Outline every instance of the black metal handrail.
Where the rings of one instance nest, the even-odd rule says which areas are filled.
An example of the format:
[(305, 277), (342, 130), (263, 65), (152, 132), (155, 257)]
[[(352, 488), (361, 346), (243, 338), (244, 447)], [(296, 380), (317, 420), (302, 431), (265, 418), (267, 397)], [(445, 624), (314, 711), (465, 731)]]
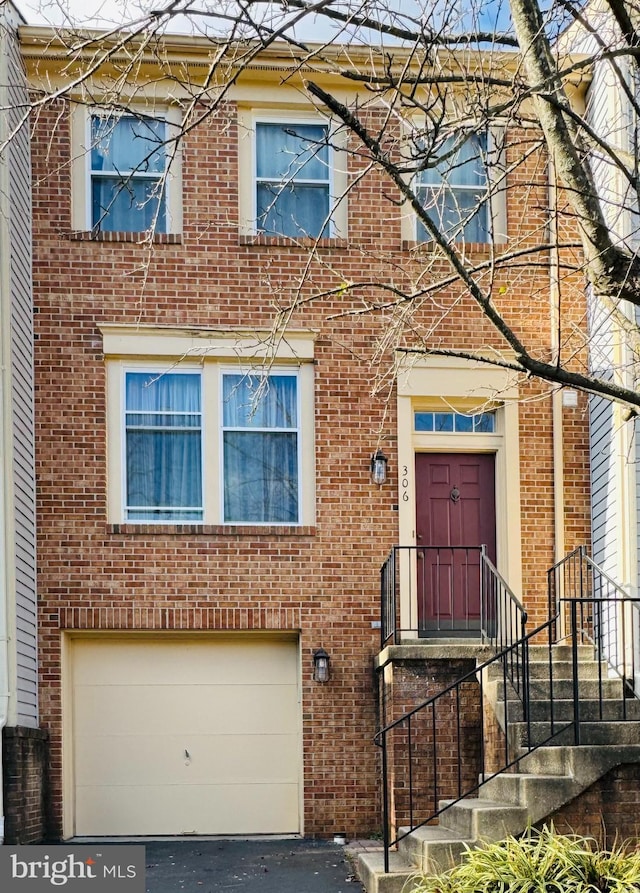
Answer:
[[(375, 738), (382, 751), (383, 799), (383, 825), (385, 872), (389, 867), (389, 850), (412, 831), (435, 820), (446, 808), (477, 791), (482, 783), (515, 765), (526, 754), (551, 743), (581, 744), (584, 723), (628, 720), (630, 697), (640, 697), (636, 656), (640, 642), (640, 599), (632, 598), (588, 557), (583, 546), (550, 569), (548, 579), (549, 618), (528, 634), (525, 629), (526, 616), (519, 602), (495, 600), (496, 611), (493, 616), (499, 629), (514, 629), (521, 622), (521, 636), (505, 643), (496, 633), (494, 637), (497, 653), (450, 685), (384, 726)], [(482, 705), (489, 682), (496, 684), (497, 721), (501, 734), (500, 749), (494, 747), (488, 763)], [(531, 679), (531, 646), (540, 647), (539, 660), (548, 667), (547, 678)], [(586, 644), (596, 661), (597, 673), (586, 672), (579, 649)], [(474, 698), (480, 712), (465, 729), (465, 712)], [(479, 753), (473, 754), (472, 727), (479, 720)], [(570, 671), (556, 669), (554, 652), (565, 662), (570, 659)], [(510, 628), (502, 614), (513, 610), (519, 620)], [(491, 564), (492, 580), (502, 581)], [(449, 769), (447, 790), (441, 777)], [(614, 677), (623, 683), (615, 688), (610, 681)], [(564, 641), (569, 650), (555, 651)], [(476, 689), (474, 696), (469, 696), (470, 687)], [(633, 715), (640, 720), (640, 708)]]
[[(500, 575), (488, 556), (484, 546), (394, 546), (381, 569), (381, 646), (400, 643), (403, 638), (421, 636), (475, 634), (484, 642), (492, 643), (498, 651), (521, 637), (526, 614), (519, 600)], [(401, 597), (403, 601), (405, 617), (401, 617)], [(418, 609), (421, 600), (423, 610)]]

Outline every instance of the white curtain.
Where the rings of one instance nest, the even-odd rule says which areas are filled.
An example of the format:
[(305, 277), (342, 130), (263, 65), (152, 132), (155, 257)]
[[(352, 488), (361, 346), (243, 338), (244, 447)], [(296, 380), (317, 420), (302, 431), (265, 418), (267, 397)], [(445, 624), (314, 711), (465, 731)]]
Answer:
[(92, 116), (91, 162), (92, 174), (92, 225), (106, 231), (144, 231), (155, 224), (157, 232), (165, 231), (165, 201), (161, 179), (165, 166), (165, 122), (157, 119), (126, 117), (115, 120)]
[(127, 372), (126, 377), (126, 474), (127, 518), (134, 520), (201, 520), (203, 516), (202, 499), (201, 409), (201, 383), (199, 374), (160, 373), (156, 376), (147, 372)]
[(329, 174), (327, 136), (327, 127), (323, 125), (258, 123), (256, 127), (257, 225), (261, 232), (298, 237), (325, 237), (329, 235), (328, 219), (329, 213)]
[[(441, 163), (420, 173), (420, 186), (417, 192), (427, 211), (436, 221), (444, 233), (469, 242), (487, 242), (489, 233), (488, 206), (483, 200), (486, 194), (487, 174), (485, 163), (486, 153), (486, 137), (482, 135), (470, 135), (460, 147), (451, 155), (455, 142), (454, 136), (445, 141), (441, 150), (444, 159)], [(418, 241), (424, 241), (430, 238), (421, 221), (418, 221)]]
[(298, 444), (297, 421), (297, 378), (292, 375), (271, 375), (264, 381), (241, 375), (230, 374), (223, 377), (224, 520), (228, 522), (247, 523), (257, 522), (298, 523)]

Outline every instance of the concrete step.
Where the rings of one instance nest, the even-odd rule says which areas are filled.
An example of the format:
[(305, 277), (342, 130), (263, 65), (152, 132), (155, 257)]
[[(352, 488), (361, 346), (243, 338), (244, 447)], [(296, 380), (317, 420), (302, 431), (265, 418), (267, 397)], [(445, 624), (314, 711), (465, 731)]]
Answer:
[(548, 774), (503, 773), (484, 783), (480, 789), (481, 796), (491, 799), (521, 806), (526, 804), (527, 822), (534, 823), (543, 819), (579, 794), (582, 788), (571, 775)]
[(378, 851), (361, 853), (358, 857), (357, 871), (367, 893), (408, 893), (416, 887), (418, 883), (416, 876), (416, 866), (411, 864), (400, 854), (396, 852), (391, 852), (389, 862), (390, 873), (384, 874), (384, 854)]
[[(632, 745), (640, 742), (640, 722), (636, 721), (622, 722), (618, 721), (606, 722), (588, 721), (580, 724), (580, 740), (583, 745)], [(561, 721), (555, 728), (556, 734), (553, 741), (549, 742), (549, 746), (572, 745), (575, 740), (574, 732), (572, 724), (566, 724)], [(549, 722), (531, 722), (529, 725), (531, 733), (531, 745), (536, 746), (543, 743), (551, 733), (551, 726)], [(527, 740), (527, 724), (517, 722), (510, 725), (510, 739), (513, 746), (526, 746)]]
[[(483, 798), (467, 798), (451, 805), (440, 816), (440, 827), (453, 832), (457, 835), (468, 840), (494, 841), (519, 832), (527, 823), (527, 808), (513, 802), (497, 801)], [(441, 801), (441, 808), (452, 801)]]
[[(579, 699), (579, 713), (581, 721), (607, 721), (640, 720), (640, 701), (633, 699), (619, 700), (609, 699), (600, 701)], [(574, 720), (574, 704), (572, 700), (554, 698), (553, 705), (553, 713), (554, 721), (564, 722)], [(531, 699), (530, 704), (530, 719), (534, 722), (551, 722), (551, 706), (548, 700), (539, 700)], [(517, 700), (508, 701), (508, 716), (510, 722), (516, 722), (522, 718), (522, 705)], [(503, 701), (498, 701), (495, 709), (499, 716), (504, 709)]]
[(438, 873), (446, 871), (458, 863), (467, 848), (473, 842), (441, 825), (429, 825), (416, 829), (399, 842), (398, 849), (400, 855), (417, 870), (432, 873)]
[[(580, 661), (578, 676), (579, 680), (591, 680), (601, 678), (606, 679), (608, 675), (608, 668), (606, 662), (600, 662), (600, 669), (597, 661), (591, 660)], [(553, 660), (553, 680), (573, 680), (573, 664), (571, 660)], [(534, 680), (549, 680), (549, 664), (547, 660), (529, 660), (529, 679)], [(503, 670), (501, 664), (498, 660), (487, 668), (487, 677), (489, 681), (499, 681), (503, 679)]]
[[(617, 699), (622, 697), (622, 683), (620, 679), (604, 677), (601, 681), (596, 678), (590, 679), (579, 679), (578, 689), (580, 698), (584, 700), (597, 699), (601, 691), (603, 699)], [(551, 687), (548, 679), (530, 680), (529, 691), (532, 700), (549, 698)], [(557, 679), (553, 679), (553, 694), (556, 699), (569, 699), (573, 697), (573, 679)], [(495, 687), (494, 692), (496, 700), (500, 701), (504, 700), (504, 693), (505, 687), (502, 680), (494, 680), (491, 684)], [(513, 688), (507, 683), (509, 701), (516, 698)]]
[[(572, 645), (552, 645), (552, 653), (554, 660), (571, 662), (573, 658)], [(548, 645), (529, 645), (529, 657), (530, 661), (539, 661), (548, 660)], [(595, 655), (593, 646), (589, 645), (579, 645), (577, 649), (579, 661), (585, 661), (594, 660)]]

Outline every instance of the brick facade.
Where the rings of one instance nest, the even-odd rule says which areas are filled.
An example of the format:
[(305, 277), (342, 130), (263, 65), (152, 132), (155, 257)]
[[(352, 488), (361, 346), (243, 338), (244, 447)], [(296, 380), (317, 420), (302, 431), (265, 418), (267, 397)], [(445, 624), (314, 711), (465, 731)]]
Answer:
[(637, 847), (640, 837), (640, 821), (639, 817), (640, 799), (640, 764), (623, 764), (611, 770), (572, 801), (554, 813), (546, 820), (546, 824), (552, 823), (558, 833), (569, 834), (579, 834), (592, 837), (604, 848), (610, 848), (617, 844)]
[(3, 786), (3, 799), (5, 814), (5, 829), (4, 844), (23, 845), (38, 843), (49, 835), (48, 818), (50, 805), (47, 792), (48, 734), (40, 729), (15, 726), (3, 728), (2, 734)]
[[(70, 112), (64, 103), (42, 109), (34, 123), (34, 265), (36, 308), (41, 674), (42, 719), (51, 736), (51, 781), (54, 834), (62, 834), (62, 635), (63, 631), (298, 630), (301, 638), (305, 834), (362, 836), (379, 829), (378, 754), (373, 742), (377, 707), (372, 661), (379, 647), (379, 567), (398, 536), (397, 425), (394, 394), (372, 364), (388, 326), (384, 313), (360, 315), (360, 300), (339, 293), (339, 283), (363, 278), (408, 285), (427, 262), (434, 277), (449, 271), (427, 248), (403, 249), (400, 212), (378, 172), (367, 173), (349, 195), (349, 239), (322, 241), (313, 252), (280, 239), (251, 239), (238, 235), (238, 133), (235, 104), (231, 101), (186, 136), (183, 153), (183, 230), (180, 238), (139, 242), (126, 235), (96, 240), (76, 232), (71, 221)], [(294, 528), (115, 524), (107, 515), (107, 418), (105, 361), (99, 326), (118, 324), (237, 329), (271, 327), (275, 308), (322, 291), (327, 297), (299, 304), (290, 325), (314, 331), (316, 500), (314, 525)], [(554, 559), (551, 400), (547, 387), (526, 381), (521, 387), (521, 507), (524, 596), (534, 622), (541, 620), (546, 604), (545, 571)], [(536, 334), (542, 353), (548, 342), (548, 270), (543, 266), (513, 268), (496, 293), (518, 331)], [(571, 468), (566, 497), (572, 513), (565, 537), (569, 548), (588, 537), (588, 481), (585, 404), (582, 398), (565, 433), (566, 462)], [(438, 339), (461, 348), (500, 346), (499, 338), (458, 285), (450, 287), (457, 302), (437, 325)], [(520, 170), (532, 209), (546, 206), (546, 184), (540, 158), (533, 153)], [(522, 192), (508, 198), (507, 213), (514, 236), (532, 244), (538, 236), (536, 214), (522, 214)], [(369, 482), (368, 460), (381, 439), (390, 458), (388, 482), (380, 489)], [(321, 646), (331, 654), (332, 680), (325, 687), (312, 682), (312, 651)], [(426, 328), (440, 316), (440, 310), (425, 303), (418, 320)], [(470, 691), (469, 727), (476, 730), (481, 705)], [(354, 179), (365, 160), (349, 157), (350, 173)], [(459, 667), (435, 673), (437, 688)], [(583, 309), (577, 297), (571, 312), (579, 321)], [(512, 151), (514, 158), (527, 138), (521, 134)]]
[[(415, 824), (424, 820), (433, 808), (434, 800), (455, 798), (477, 783), (481, 767), (480, 687), (476, 680), (470, 680), (439, 700), (436, 707), (416, 713), (409, 722), (403, 721), (387, 738), (389, 787), (394, 801), (390, 805), (392, 826), (396, 829), (408, 824), (410, 814)], [(475, 659), (444, 659), (406, 660), (399, 658), (389, 668), (384, 678), (382, 698), (385, 725), (391, 723), (475, 669)], [(457, 720), (459, 706), (460, 725)]]

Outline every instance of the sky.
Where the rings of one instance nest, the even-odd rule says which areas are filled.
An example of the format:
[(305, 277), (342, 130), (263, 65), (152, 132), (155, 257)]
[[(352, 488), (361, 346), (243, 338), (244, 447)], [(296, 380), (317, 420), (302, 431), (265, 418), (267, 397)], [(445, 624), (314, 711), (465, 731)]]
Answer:
[[(168, 0), (13, 0), (29, 24), (40, 24), (65, 25), (109, 28), (120, 26), (138, 18), (141, 13), (166, 6)], [(431, 16), (448, 15), (454, 5), (463, 4), (468, 8), (482, 6), (475, 17), (482, 27), (491, 30), (497, 18), (501, 23), (507, 20), (508, 0), (378, 0), (347, 3), (343, 5), (356, 10), (363, 6), (366, 10), (388, 9), (402, 20), (405, 15), (419, 21)], [(184, 17), (173, 17), (167, 30), (174, 33), (205, 32), (212, 34), (220, 33), (220, 21), (200, 19), (196, 24)], [(309, 40), (323, 40), (335, 35), (335, 26), (315, 20), (308, 20), (295, 31), (298, 38)], [(197, 0), (196, 5), (220, 13), (233, 8), (233, 0)], [(274, 11), (281, 16), (284, 3), (256, 4), (263, 15), (270, 15)], [(467, 26), (471, 25), (471, 15), (467, 12)]]

